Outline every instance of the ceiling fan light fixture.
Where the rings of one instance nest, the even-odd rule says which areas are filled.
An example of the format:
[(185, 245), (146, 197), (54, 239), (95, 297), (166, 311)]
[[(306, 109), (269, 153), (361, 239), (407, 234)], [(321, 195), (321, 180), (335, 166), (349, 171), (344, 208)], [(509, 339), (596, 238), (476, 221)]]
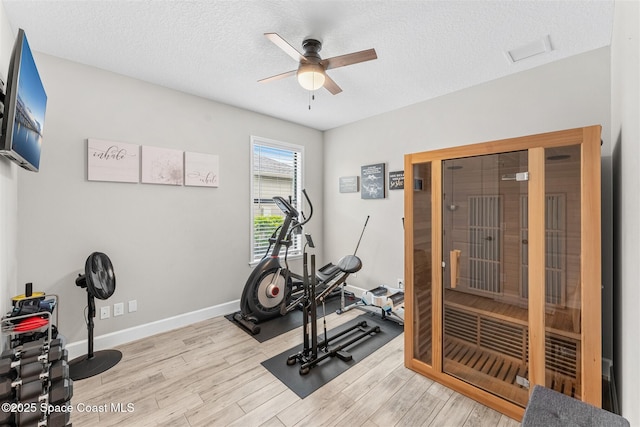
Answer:
[(325, 82), (325, 78), (324, 69), (320, 64), (309, 63), (307, 64), (301, 64), (297, 72), (297, 78), (300, 85), (305, 89), (310, 91), (314, 91), (319, 89), (323, 87)]

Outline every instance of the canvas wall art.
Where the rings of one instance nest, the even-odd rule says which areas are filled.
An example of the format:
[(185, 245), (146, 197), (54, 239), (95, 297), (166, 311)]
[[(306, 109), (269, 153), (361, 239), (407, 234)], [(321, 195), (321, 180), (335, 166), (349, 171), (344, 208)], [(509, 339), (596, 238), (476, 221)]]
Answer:
[(178, 186), (183, 184), (183, 180), (184, 174), (183, 151), (179, 150), (154, 147), (150, 146), (142, 146), (142, 153), (141, 182), (152, 184), (177, 185)]
[(361, 199), (380, 199), (385, 197), (385, 166), (384, 162), (379, 164), (367, 165), (361, 167)]
[(104, 181), (121, 182), (138, 183), (140, 178), (140, 146), (136, 144), (125, 143), (98, 139), (87, 139), (87, 177), (89, 181)]
[(339, 178), (339, 193), (351, 193), (358, 192), (359, 188), (359, 176), (347, 176)]
[(219, 187), (219, 156), (217, 155), (189, 152), (185, 152), (185, 175), (184, 180), (185, 186), (194, 186), (215, 187)]
[(389, 173), (389, 189), (392, 190), (399, 190), (404, 189), (404, 171), (392, 171), (390, 172)]

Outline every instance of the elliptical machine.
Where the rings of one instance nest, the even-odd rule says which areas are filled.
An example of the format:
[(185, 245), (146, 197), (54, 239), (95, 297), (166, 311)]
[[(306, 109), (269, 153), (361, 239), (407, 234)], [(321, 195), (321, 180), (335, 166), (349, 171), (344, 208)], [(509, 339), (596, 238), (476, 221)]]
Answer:
[[(359, 341), (382, 331), (379, 326), (369, 326), (365, 320), (360, 321), (331, 336), (327, 332), (326, 313), (324, 307), (324, 298), (326, 294), (333, 285), (318, 294), (316, 290), (315, 255), (311, 255), (311, 275), (308, 274), (307, 261), (307, 255), (306, 250), (303, 254), (303, 270), (304, 278), (303, 283), (304, 287), (300, 302), (303, 307), (303, 349), (297, 353), (288, 356), (286, 363), (290, 366), (300, 363), (299, 374), (304, 375), (308, 374), (312, 368), (326, 359), (335, 357), (346, 362), (352, 361), (352, 355), (345, 349)], [(360, 260), (355, 254), (345, 256), (339, 261), (338, 265), (345, 275), (359, 271), (362, 265)], [(323, 315), (324, 339), (319, 342), (318, 338), (317, 321), (318, 317), (317, 310), (318, 302), (323, 305)], [(331, 346), (331, 342), (338, 342), (336, 346)]]
[[(301, 231), (303, 226), (310, 220), (313, 214), (313, 206), (305, 190), (301, 190), (310, 208), (309, 214), (306, 218), (286, 200), (278, 195), (272, 199), (285, 215), (282, 225), (276, 229), (269, 240), (270, 246), (262, 260), (258, 263), (246, 281), (241, 297), (240, 304), (241, 311), (232, 315), (235, 321), (254, 335), (260, 332), (259, 323), (285, 314), (297, 307), (301, 301), (300, 297), (292, 298), (303, 292), (303, 276), (296, 274), (289, 269), (288, 260), (288, 251), (293, 242), (291, 236)], [(315, 275), (318, 287), (324, 300), (341, 285), (345, 283), (348, 276), (361, 268), (361, 262), (353, 254), (342, 258), (337, 265), (330, 263), (319, 269)], [(306, 234), (306, 244), (313, 249), (314, 245), (310, 235)], [(280, 253), (283, 247), (285, 248), (282, 267)], [(354, 257), (358, 260), (358, 266), (353, 265)], [(293, 298), (294, 302), (290, 303)]]
[[(269, 241), (269, 247), (264, 256), (251, 273), (247, 280), (242, 293), (240, 304), (241, 312), (234, 314), (234, 320), (247, 329), (254, 335), (260, 333), (260, 327), (256, 324), (280, 315), (280, 306), (293, 290), (293, 281), (288, 264), (288, 250), (292, 243), (291, 236), (312, 218), (313, 212), (313, 207), (305, 190), (301, 190), (310, 206), (310, 216), (301, 222), (298, 221), (300, 214), (290, 203), (280, 196), (272, 197), (275, 203), (285, 215), (282, 225), (275, 230)], [(284, 269), (280, 261), (280, 250), (285, 246)]]

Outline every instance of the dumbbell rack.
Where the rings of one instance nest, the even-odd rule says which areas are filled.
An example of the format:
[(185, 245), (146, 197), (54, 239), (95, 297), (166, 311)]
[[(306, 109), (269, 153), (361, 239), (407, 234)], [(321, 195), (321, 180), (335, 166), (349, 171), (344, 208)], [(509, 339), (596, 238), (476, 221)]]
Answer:
[[(0, 356), (0, 426), (70, 426), (71, 400), (73, 393), (73, 382), (69, 376), (68, 357), (63, 338), (52, 339), (52, 312), (42, 311), (19, 316), (4, 316), (0, 321), (3, 341), (8, 344), (8, 348)], [(26, 331), (20, 330), (18, 321), (31, 318), (45, 319), (46, 322), (34, 329)], [(43, 336), (32, 341), (21, 342), (20, 336), (31, 333), (47, 332)], [(46, 295), (47, 298), (55, 297), (55, 316), (57, 320), (57, 295)]]

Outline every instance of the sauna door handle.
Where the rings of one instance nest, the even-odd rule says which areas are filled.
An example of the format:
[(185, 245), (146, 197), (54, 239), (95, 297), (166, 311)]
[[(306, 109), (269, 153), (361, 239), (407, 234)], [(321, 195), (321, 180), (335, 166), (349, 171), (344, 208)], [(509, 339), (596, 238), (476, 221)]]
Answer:
[(459, 276), (459, 270), (460, 262), (461, 250), (455, 249), (450, 251), (450, 264), (451, 284), (451, 288), (456, 288), (458, 282)]

